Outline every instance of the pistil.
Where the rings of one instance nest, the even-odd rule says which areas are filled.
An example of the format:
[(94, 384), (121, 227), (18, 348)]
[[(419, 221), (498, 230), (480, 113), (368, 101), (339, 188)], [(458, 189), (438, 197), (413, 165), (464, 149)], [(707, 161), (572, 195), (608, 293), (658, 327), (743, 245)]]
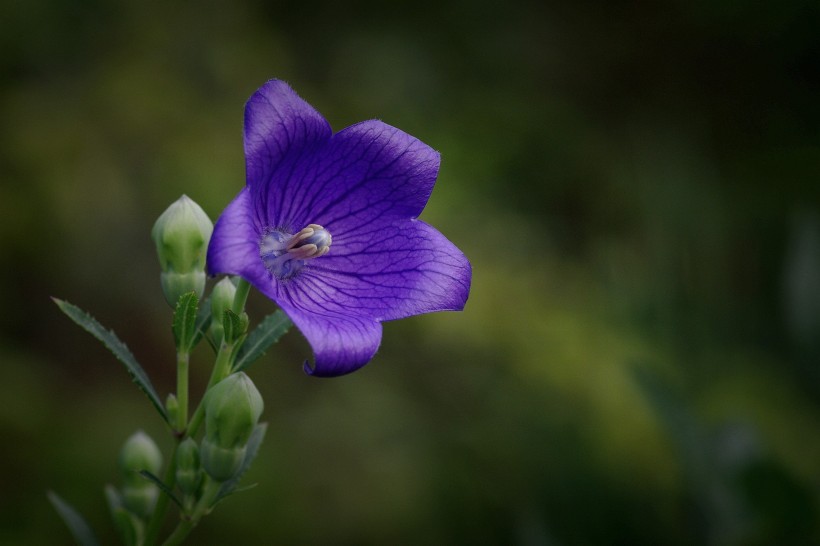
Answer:
[(323, 226), (316, 224), (310, 224), (293, 235), (274, 229), (266, 231), (259, 243), (260, 256), (266, 267), (273, 275), (282, 280), (292, 277), (301, 270), (307, 260), (318, 258), (329, 252), (332, 240), (331, 234)]

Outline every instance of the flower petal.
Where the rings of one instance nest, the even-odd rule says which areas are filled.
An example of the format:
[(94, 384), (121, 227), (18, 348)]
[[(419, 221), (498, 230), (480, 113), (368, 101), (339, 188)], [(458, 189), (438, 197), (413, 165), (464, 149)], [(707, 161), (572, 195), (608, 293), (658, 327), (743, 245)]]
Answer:
[(312, 222), (327, 228), (335, 236), (379, 221), (392, 222), (399, 218), (409, 219), (418, 216), (426, 204), (434, 185), (440, 162), (439, 154), (421, 141), (380, 121), (370, 120), (351, 126), (334, 135), (323, 146), (315, 148), (301, 157), (299, 162), (278, 170), (270, 180), (264, 198), (269, 224), (296, 232)]
[(241, 275), (249, 279), (264, 279), (267, 273), (259, 256), (258, 242), (261, 231), (255, 220), (250, 192), (247, 187), (242, 190), (226, 208), (216, 222), (209, 245), (207, 257), (207, 267), (209, 274), (214, 275), (223, 273)]
[(440, 154), (416, 138), (378, 120), (370, 120), (353, 125), (334, 135), (323, 156), (323, 163), (329, 170), (320, 182), (324, 183), (317, 193), (318, 199), (306, 206), (321, 224), (342, 234), (343, 226), (358, 227), (372, 223), (373, 219), (415, 218), (422, 212), (434, 187), (440, 164)]
[(319, 376), (335, 376), (349, 373), (365, 365), (375, 354), (381, 339), (381, 321), (401, 318), (426, 312), (463, 309), (469, 293), (471, 268), (465, 256), (438, 231), (421, 221), (413, 220), (392, 225), (391, 234), (379, 233), (385, 237), (377, 249), (357, 252), (354, 248), (345, 256), (326, 256), (305, 268), (300, 275), (287, 282), (278, 284), (269, 295), (283, 308), (310, 343), (315, 355), (315, 365), (313, 369), (306, 365), (306, 373)]
[[(295, 164), (299, 163), (306, 153), (325, 142), (331, 137), (332, 132), (329, 124), (315, 109), (297, 95), (288, 84), (280, 80), (270, 80), (254, 93), (246, 103), (244, 125), (244, 145), (246, 161), (246, 177), (248, 185), (260, 190), (258, 196), (265, 201), (260, 204), (265, 205), (267, 201), (267, 188), (273, 178), (281, 178), (283, 173)], [(260, 214), (265, 210), (264, 206), (259, 210)]]
[(315, 356), (313, 368), (306, 361), (304, 368), (306, 373), (319, 377), (330, 377), (343, 375), (354, 371), (365, 365), (372, 359), (380, 344), (382, 335), (382, 327), (378, 322), (361, 317), (316, 313), (317, 309), (309, 311), (302, 308), (303, 302), (299, 302), (300, 307), (295, 307), (280, 301), (281, 306), (311, 345)]
[(322, 297), (322, 305), (345, 313), (366, 316), (379, 321), (396, 319), (427, 312), (463, 309), (469, 294), (472, 267), (462, 252), (434, 228), (419, 220), (409, 220), (381, 227), (362, 230), (339, 241), (335, 238), (330, 252), (307, 267), (295, 281), (301, 284), (324, 285), (323, 290), (315, 290), (314, 298)]

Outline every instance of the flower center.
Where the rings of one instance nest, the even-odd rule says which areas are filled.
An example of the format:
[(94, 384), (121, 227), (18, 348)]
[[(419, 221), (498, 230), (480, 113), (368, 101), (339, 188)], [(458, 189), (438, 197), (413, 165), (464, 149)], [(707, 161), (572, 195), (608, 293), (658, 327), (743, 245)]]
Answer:
[(269, 271), (280, 280), (290, 278), (300, 271), (307, 260), (318, 258), (326, 254), (330, 249), (332, 238), (330, 233), (324, 228), (317, 224), (311, 224), (294, 235), (275, 229), (268, 229), (260, 240), (259, 246), (261, 259)]

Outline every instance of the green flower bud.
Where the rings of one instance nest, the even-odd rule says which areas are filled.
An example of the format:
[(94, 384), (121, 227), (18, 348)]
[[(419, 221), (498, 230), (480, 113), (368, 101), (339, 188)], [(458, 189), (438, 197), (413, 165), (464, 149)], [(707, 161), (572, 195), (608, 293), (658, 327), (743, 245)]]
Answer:
[(176, 472), (176, 477), (177, 483), (182, 491), (189, 495), (196, 495), (197, 491), (202, 480), (202, 473), (200, 465), (200, 460), (199, 449), (195, 441), (191, 438), (188, 438), (180, 443), (177, 451), (176, 460), (177, 465)]
[(216, 481), (225, 481), (234, 476), (241, 466), (247, 442), (257, 423), (263, 409), (263, 401), (260, 394), (248, 376), (241, 372), (229, 376), (211, 389), (206, 396), (205, 405), (206, 434), (202, 444), (201, 456), (203, 469)]
[(165, 296), (170, 305), (175, 306), (180, 296), (193, 290), (201, 298), (204, 289), (205, 279), (204, 271), (207, 248), (213, 229), (213, 224), (206, 214), (193, 200), (184, 195), (172, 204), (157, 220), (152, 230), (152, 237), (155, 243), (162, 271), (161, 280)]
[(224, 335), (223, 319), (224, 321), (224, 313), (232, 307), (236, 291), (236, 287), (228, 277), (225, 277), (216, 284), (212, 289), (210, 298), (211, 312), (211, 324), (210, 328), (212, 336), (218, 347)]
[(236, 287), (229, 277), (225, 277), (215, 285), (211, 292), (211, 306), (212, 320), (222, 324), (225, 311), (231, 309), (235, 298), (236, 291)]
[(156, 475), (160, 473), (162, 465), (162, 455), (159, 449), (153, 440), (143, 431), (139, 430), (130, 437), (125, 443), (121, 451), (119, 459), (119, 465), (126, 482), (140, 484), (145, 483), (145, 479), (138, 475), (140, 471), (146, 470)]
[(138, 431), (127, 440), (120, 453), (119, 464), (125, 484), (122, 489), (122, 500), (124, 507), (140, 517), (147, 517), (152, 511), (157, 499), (159, 492), (158, 488), (138, 473), (144, 469), (155, 475), (159, 474), (162, 466), (162, 455), (155, 443), (149, 436), (142, 431)]

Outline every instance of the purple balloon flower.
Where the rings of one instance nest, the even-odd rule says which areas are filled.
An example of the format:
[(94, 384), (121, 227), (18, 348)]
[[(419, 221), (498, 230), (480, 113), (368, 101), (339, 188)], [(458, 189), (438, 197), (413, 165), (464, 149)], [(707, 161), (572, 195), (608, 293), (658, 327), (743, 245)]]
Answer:
[(306, 337), (315, 352), (315, 367), (304, 366), (307, 373), (319, 376), (337, 376), (356, 370), (371, 360), (381, 341), (381, 322), (433, 311), (463, 309), (469, 293), (472, 268), (463, 253), (435, 229), (418, 219), (434, 187), (440, 161), (439, 154), (421, 141), (378, 120), (357, 123), (335, 134), (326, 120), (282, 81), (271, 80), (259, 89), (246, 103), (244, 135), (247, 183), (216, 221), (207, 256), (208, 272), (240, 275), (279, 305)]

